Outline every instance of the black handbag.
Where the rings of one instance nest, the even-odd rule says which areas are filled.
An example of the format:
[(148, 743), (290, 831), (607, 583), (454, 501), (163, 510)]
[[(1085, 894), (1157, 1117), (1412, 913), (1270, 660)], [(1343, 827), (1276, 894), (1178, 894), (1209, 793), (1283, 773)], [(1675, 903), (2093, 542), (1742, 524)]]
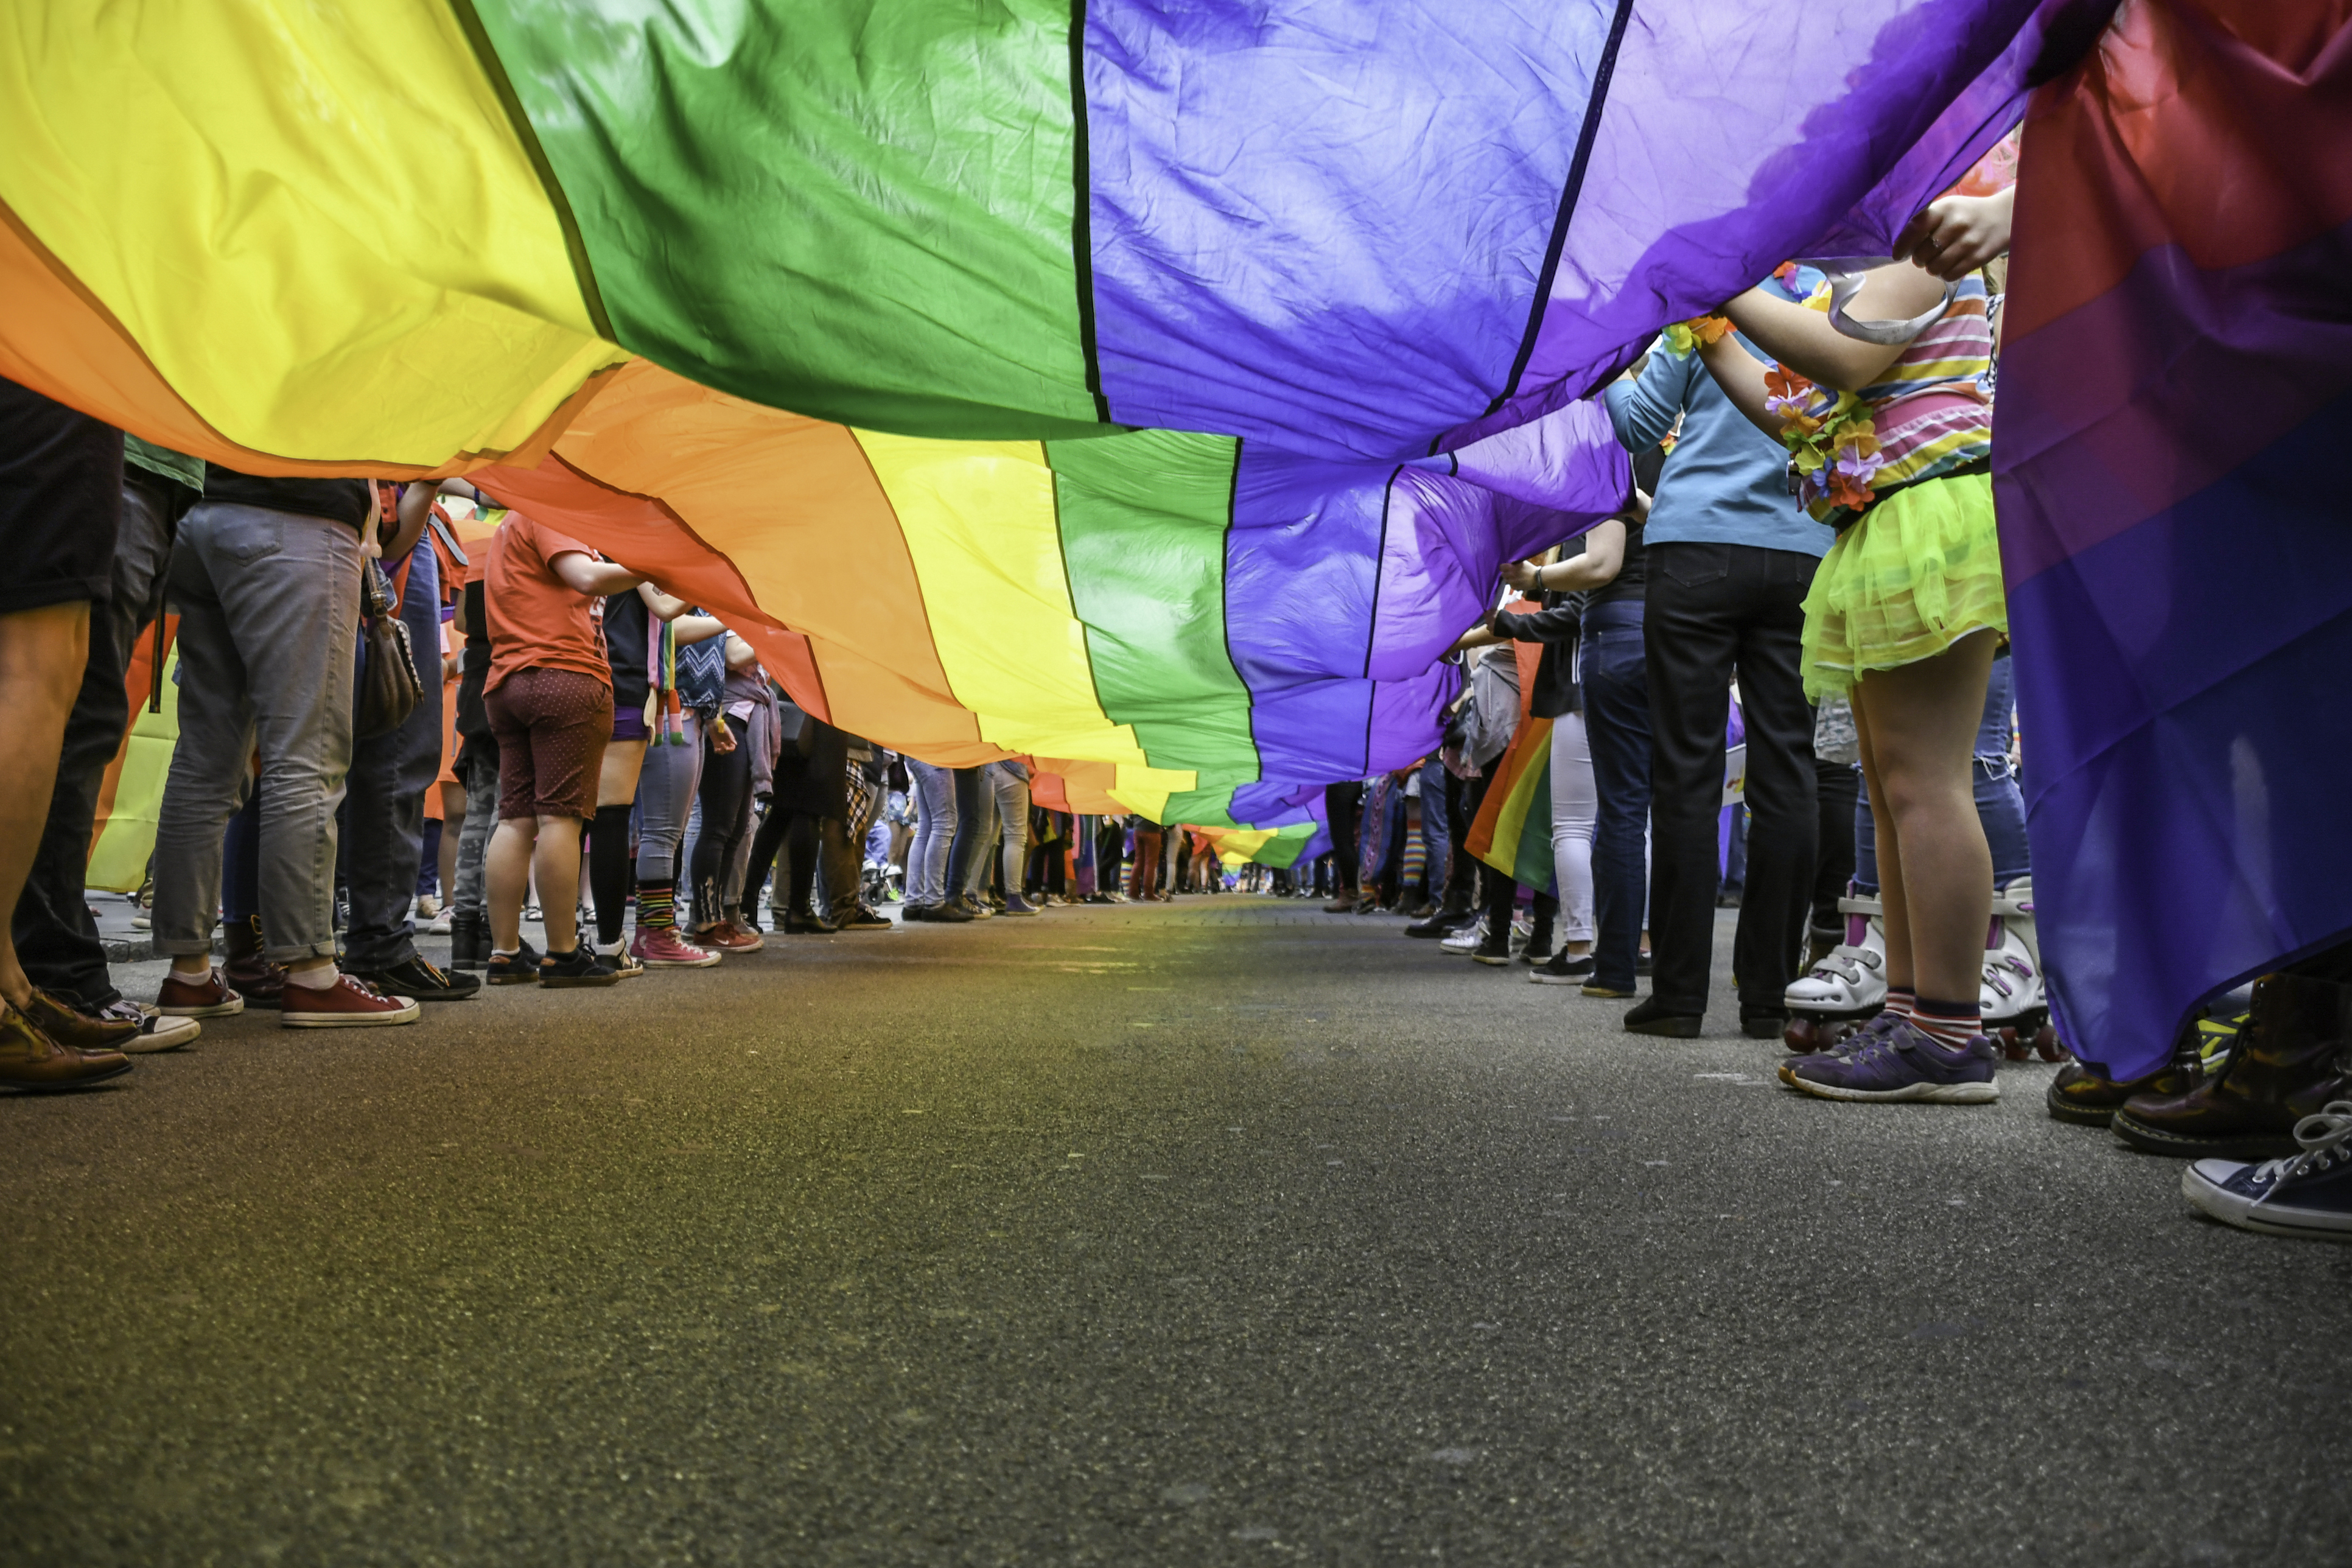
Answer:
[(404, 724), (420, 702), (424, 689), (415, 665), (407, 628), (401, 619), (388, 581), (376, 561), (362, 561), (363, 660), (355, 706), (354, 739), (363, 740), (390, 732)]

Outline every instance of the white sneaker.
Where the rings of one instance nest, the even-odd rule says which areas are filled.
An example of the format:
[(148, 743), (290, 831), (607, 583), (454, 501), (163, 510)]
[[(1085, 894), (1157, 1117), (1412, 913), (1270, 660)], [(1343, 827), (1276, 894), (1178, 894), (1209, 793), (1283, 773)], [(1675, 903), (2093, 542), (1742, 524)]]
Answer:
[(1482, 915), (1475, 923), (1441, 940), (1442, 951), (1460, 954), (1468, 954), (1483, 943), (1488, 925), (1487, 917)]
[(454, 910), (445, 907), (438, 911), (425, 929), (428, 934), (442, 935), (451, 934)]

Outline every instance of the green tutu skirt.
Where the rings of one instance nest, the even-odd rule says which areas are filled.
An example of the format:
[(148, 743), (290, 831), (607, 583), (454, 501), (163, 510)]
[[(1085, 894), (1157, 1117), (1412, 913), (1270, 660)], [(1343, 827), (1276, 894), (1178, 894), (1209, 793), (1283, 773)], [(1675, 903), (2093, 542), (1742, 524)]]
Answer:
[(1907, 665), (1936, 656), (1972, 632), (1988, 628), (2007, 636), (2005, 597), (1990, 475), (1973, 473), (1906, 486), (1871, 509), (1833, 543), (1818, 570), (1803, 607), (1803, 683), (1809, 700), (1817, 703), (1827, 693), (1848, 693), (1863, 672)]

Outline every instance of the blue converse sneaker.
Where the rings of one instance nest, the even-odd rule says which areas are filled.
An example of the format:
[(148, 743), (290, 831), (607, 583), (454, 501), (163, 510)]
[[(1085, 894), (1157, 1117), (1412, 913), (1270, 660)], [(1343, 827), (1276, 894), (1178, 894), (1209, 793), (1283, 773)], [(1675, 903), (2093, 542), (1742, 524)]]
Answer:
[(2194, 1161), (2183, 1173), (2182, 1193), (2200, 1211), (2233, 1226), (2266, 1234), (2352, 1242), (2352, 1101), (2333, 1101), (2315, 1114), (2303, 1118), (2293, 1130), (2302, 1151), (2291, 1157), (2253, 1164), (2214, 1159)]
[(1864, 1042), (1846, 1054), (1826, 1053), (1800, 1058), (1783, 1066), (1782, 1079), (1794, 1089), (1821, 1098), (1862, 1101), (1915, 1101), (1951, 1104), (1990, 1103), (2000, 1097), (1994, 1075), (1999, 1052), (1981, 1034), (1958, 1049), (1947, 1047), (1904, 1018), (1882, 1029), (1865, 1029), (1845, 1043)]

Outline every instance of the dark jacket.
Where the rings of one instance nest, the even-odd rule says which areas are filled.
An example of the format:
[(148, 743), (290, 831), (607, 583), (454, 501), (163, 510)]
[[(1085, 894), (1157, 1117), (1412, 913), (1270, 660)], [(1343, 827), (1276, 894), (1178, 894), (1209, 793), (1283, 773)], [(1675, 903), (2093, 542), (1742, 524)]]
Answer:
[(1544, 644), (1535, 679), (1529, 711), (1532, 717), (1555, 719), (1581, 710), (1581, 697), (1576, 676), (1576, 658), (1584, 595), (1544, 590), (1540, 601), (1544, 607), (1537, 612), (1522, 613), (1496, 610), (1489, 619), (1494, 633), (1518, 641), (1530, 641)]

